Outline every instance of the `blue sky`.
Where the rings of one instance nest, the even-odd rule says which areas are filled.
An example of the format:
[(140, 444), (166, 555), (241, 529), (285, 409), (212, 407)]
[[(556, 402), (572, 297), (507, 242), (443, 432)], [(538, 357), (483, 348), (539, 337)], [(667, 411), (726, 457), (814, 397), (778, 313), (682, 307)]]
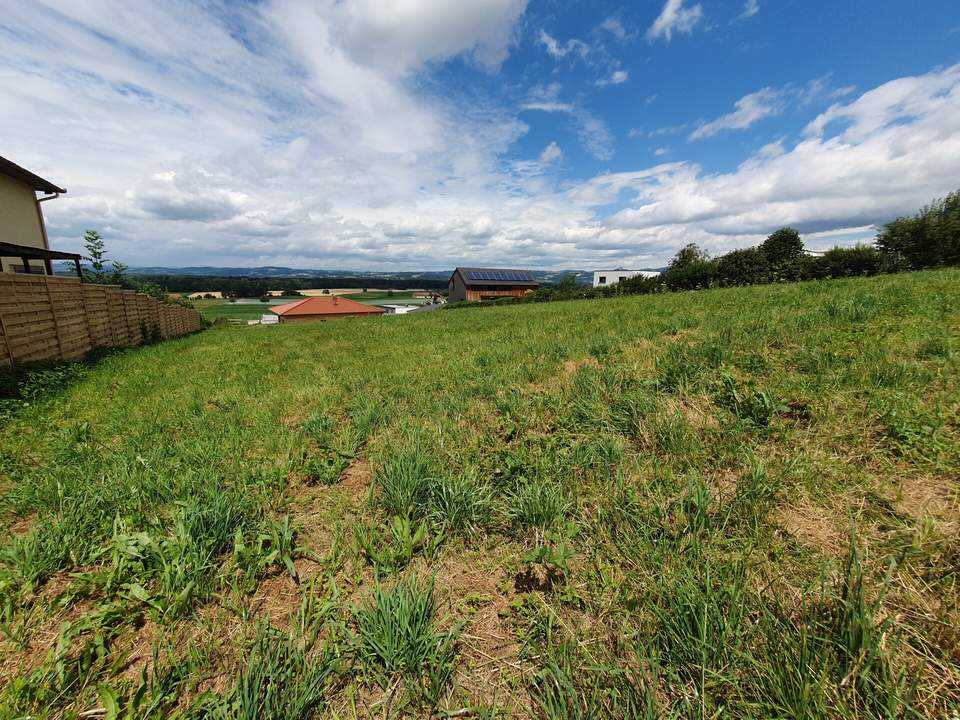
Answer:
[(551, 268), (661, 265), (687, 241), (716, 253), (756, 243), (782, 224), (800, 228), (808, 245), (818, 248), (870, 239), (874, 226), (960, 186), (960, 4), (954, 1), (642, 0), (633, 3), (506, 0), (265, 0), (261, 2), (94, 2), (22, 3), (0, 0), (1, 154), (69, 188), (66, 196), (45, 205), (51, 240), (59, 249), (77, 249), (84, 228), (98, 227), (117, 257), (131, 264), (254, 266), (267, 264), (350, 269), (440, 269), (463, 263)]

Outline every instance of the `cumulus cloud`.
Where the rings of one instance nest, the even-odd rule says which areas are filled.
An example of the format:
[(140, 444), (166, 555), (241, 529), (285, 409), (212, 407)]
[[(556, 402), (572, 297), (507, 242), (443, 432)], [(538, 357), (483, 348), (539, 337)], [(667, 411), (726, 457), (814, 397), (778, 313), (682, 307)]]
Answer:
[[(727, 173), (708, 172), (696, 164), (677, 161), (577, 178), (556, 176), (573, 150), (544, 138), (525, 162), (516, 162), (516, 142), (543, 111), (566, 123), (596, 159), (610, 158), (615, 147), (608, 126), (555, 81), (532, 89), (522, 102), (511, 96), (505, 105), (479, 91), (420, 82), (435, 64), (456, 56), (490, 73), (509, 51), (523, 3), (480, 0), (405, 3), (378, 16), (374, 4), (269, 0), (259, 4), (104, 3), (7, 4), (0, 72), (2, 154), (69, 188), (68, 194), (44, 206), (52, 245), (65, 250), (78, 250), (84, 228), (99, 228), (114, 255), (131, 264), (281, 265), (351, 269), (441, 269), (468, 262), (553, 268), (660, 264), (688, 241), (718, 252), (754, 243), (781, 224), (794, 224), (812, 237), (859, 236), (865, 226), (914, 209), (954, 188), (960, 162), (960, 65), (900, 79), (857, 93), (818, 89), (818, 105), (833, 104), (810, 120), (802, 138), (772, 141)], [(689, 132), (689, 126), (632, 132), (656, 137)], [(779, 89), (801, 113), (798, 90)], [(468, 15), (469, 23), (447, 8), (455, 6)]]
[(694, 28), (703, 16), (702, 6), (698, 3), (690, 7), (684, 7), (684, 0), (666, 0), (661, 12), (647, 31), (647, 38), (651, 41), (661, 38), (670, 41), (674, 32), (691, 34)]
[[(835, 106), (810, 123), (809, 136), (789, 148), (782, 141), (766, 146), (731, 173), (705, 175), (696, 165), (673, 165), (635, 185), (638, 206), (621, 211), (609, 222), (616, 227), (644, 230), (690, 224), (714, 236), (764, 233), (780, 225), (790, 224), (813, 233), (850, 227), (859, 227), (913, 210), (955, 184), (954, 168), (960, 155), (960, 65), (945, 70), (889, 82), (848, 104)], [(834, 136), (826, 132), (834, 121), (844, 121), (845, 127)], [(909, 99), (913, 106), (909, 111), (904, 104)]]
[[(347, 54), (362, 64), (376, 67), (384, 71), (405, 73), (420, 67), (427, 61), (440, 60), (464, 54), (487, 68), (496, 69), (507, 56), (514, 24), (524, 12), (527, 0), (408, 0), (402, 3), (385, 3), (380, 0), (353, 0), (349, 2), (322, 2), (316, 5), (327, 27)], [(273, 0), (270, 12), (277, 19), (301, 17), (310, 5), (299, 0)]]

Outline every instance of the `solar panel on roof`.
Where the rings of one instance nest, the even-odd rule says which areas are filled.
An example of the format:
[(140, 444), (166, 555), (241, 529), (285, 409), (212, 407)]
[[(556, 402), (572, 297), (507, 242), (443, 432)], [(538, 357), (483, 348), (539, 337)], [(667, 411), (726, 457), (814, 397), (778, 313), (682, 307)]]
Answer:
[(497, 270), (472, 270), (466, 272), (466, 279), (476, 281), (515, 282), (530, 283), (534, 282), (533, 276), (528, 272)]

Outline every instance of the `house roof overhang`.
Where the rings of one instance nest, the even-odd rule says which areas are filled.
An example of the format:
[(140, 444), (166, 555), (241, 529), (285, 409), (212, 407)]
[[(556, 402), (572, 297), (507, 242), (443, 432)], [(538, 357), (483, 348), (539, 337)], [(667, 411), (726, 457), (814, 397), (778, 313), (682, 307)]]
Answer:
[(40, 248), (30, 246), (18, 245), (10, 243), (0, 242), (0, 256), (17, 257), (32, 259), (80, 261), (82, 256), (78, 254)]
[(1, 156), (0, 157), (0, 173), (4, 174), (31, 186), (35, 191), (39, 191), (48, 194), (64, 194), (68, 191)]

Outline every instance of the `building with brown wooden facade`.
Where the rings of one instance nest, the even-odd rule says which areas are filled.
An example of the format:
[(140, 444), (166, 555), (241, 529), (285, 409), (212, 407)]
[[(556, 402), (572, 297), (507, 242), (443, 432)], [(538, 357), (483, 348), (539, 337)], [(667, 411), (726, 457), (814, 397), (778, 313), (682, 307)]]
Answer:
[(450, 278), (448, 285), (450, 302), (491, 300), (503, 297), (521, 297), (537, 289), (539, 285), (530, 271), (506, 269), (457, 267)]

